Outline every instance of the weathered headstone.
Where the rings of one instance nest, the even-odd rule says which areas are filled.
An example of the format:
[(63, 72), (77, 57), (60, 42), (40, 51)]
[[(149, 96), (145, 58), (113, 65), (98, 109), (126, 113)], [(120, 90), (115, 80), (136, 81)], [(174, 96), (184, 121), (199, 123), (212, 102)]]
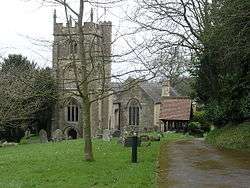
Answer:
[(103, 136), (102, 137), (104, 141), (110, 141), (112, 137), (111, 132), (111, 131), (107, 129), (103, 131)]
[(52, 137), (53, 139), (53, 141), (57, 142), (58, 141), (62, 141), (64, 139), (64, 135), (62, 131), (60, 129), (56, 129), (53, 133)]
[(30, 129), (28, 129), (25, 131), (25, 136), (23, 137), (27, 139), (30, 138)]
[(39, 132), (39, 136), (41, 144), (42, 143), (47, 143), (48, 141), (47, 132), (45, 130), (41, 129)]

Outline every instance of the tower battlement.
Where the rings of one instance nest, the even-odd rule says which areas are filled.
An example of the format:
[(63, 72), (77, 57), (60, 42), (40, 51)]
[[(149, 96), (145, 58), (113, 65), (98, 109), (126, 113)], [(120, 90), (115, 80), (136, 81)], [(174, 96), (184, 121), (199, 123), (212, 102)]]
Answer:
[[(111, 35), (112, 27), (112, 22), (110, 21), (102, 21), (98, 23), (94, 23), (93, 20), (93, 9), (91, 9), (90, 18), (91, 16), (91, 21), (89, 22), (84, 22), (83, 27), (83, 31), (88, 31), (86, 32), (93, 31), (91, 32), (95, 31), (97, 35), (99, 33), (97, 32), (110, 32)], [(65, 24), (61, 23), (57, 23), (57, 19), (56, 10), (54, 10), (54, 17), (53, 15), (54, 21), (54, 31), (53, 33), (54, 35), (69, 34), (69, 31), (73, 33), (73, 34), (77, 33), (77, 24), (76, 22), (73, 26), (72, 17), (69, 18), (68, 23)], [(107, 34), (109, 33), (105, 33)]]
[[(71, 17), (69, 18), (68, 23), (57, 23), (57, 21), (56, 10), (54, 13), (54, 29), (53, 33), (54, 37), (53, 52), (53, 59), (58, 58), (60, 59), (65, 58), (69, 58), (73, 48), (77, 51), (77, 45), (79, 38), (79, 32), (77, 23), (73, 22)], [(85, 36), (85, 40), (84, 42), (87, 46), (89, 45), (93, 45), (93, 40), (94, 40), (96, 50), (94, 51), (98, 51), (97, 47), (98, 48), (102, 48), (102, 52), (104, 53), (106, 57), (111, 57), (112, 23), (111, 21), (104, 21), (97, 23), (93, 22), (93, 16), (91, 13), (91, 21), (89, 22), (84, 22), (82, 27), (84, 36)]]
[[(110, 34), (111, 36), (112, 28), (112, 22), (110, 21), (102, 21), (98, 23), (94, 23), (92, 20), (94, 19), (92, 17), (90, 22), (84, 22), (83, 27), (83, 31), (87, 33), (100, 34), (106, 34), (104, 35)], [(71, 16), (70, 19), (69, 18), (68, 23), (57, 23), (57, 20), (56, 11), (54, 11), (54, 29), (53, 34), (54, 36), (63, 35), (69, 35), (69, 31), (73, 35), (78, 33), (78, 28), (77, 23), (75, 23), (73, 24)]]
[[(88, 32), (92, 31), (98, 34), (98, 33), (102, 33), (104, 31), (111, 31), (112, 29), (112, 22), (108, 21), (103, 22), (96, 23), (90, 22), (84, 22), (83, 29), (83, 31)], [(54, 35), (58, 35), (67, 34), (68, 36), (69, 30), (72, 34), (76, 34), (77, 32), (78, 26), (74, 25), (75, 26), (62, 23), (55, 23), (54, 26)]]

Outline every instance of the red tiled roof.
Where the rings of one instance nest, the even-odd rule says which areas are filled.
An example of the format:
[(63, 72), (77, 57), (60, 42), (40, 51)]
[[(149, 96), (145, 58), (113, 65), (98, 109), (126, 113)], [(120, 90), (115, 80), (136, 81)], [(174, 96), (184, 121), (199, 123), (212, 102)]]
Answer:
[(161, 99), (160, 114), (160, 119), (165, 120), (190, 120), (191, 110), (191, 101), (189, 98), (181, 97), (180, 98), (176, 97), (172, 98), (168, 97)]

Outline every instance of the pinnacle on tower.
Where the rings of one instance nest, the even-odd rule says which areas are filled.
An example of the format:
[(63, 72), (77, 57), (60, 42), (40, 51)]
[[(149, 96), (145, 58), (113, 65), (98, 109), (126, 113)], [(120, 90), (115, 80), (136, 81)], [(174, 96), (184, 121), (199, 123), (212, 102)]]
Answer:
[(91, 11), (90, 16), (91, 20), (89, 21), (93, 22), (93, 8), (91, 8)]
[(72, 24), (72, 16), (70, 16), (69, 21), (69, 25), (71, 28)]
[(54, 9), (54, 13), (53, 16), (54, 20), (54, 24), (56, 24), (57, 15), (56, 14), (56, 9)]

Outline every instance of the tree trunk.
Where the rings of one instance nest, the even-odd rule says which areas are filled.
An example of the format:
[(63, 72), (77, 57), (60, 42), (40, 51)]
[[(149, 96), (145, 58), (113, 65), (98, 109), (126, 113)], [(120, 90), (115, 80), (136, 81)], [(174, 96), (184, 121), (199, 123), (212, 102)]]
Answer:
[(86, 161), (92, 161), (94, 160), (93, 155), (92, 148), (91, 131), (91, 126), (90, 113), (90, 109), (91, 105), (88, 98), (87, 98), (83, 100), (83, 112), (84, 110), (83, 116), (84, 128), (83, 126), (84, 134), (83, 132), (84, 138), (84, 157)]
[(89, 92), (88, 73), (87, 68), (88, 64), (88, 60), (86, 60), (86, 56), (85, 45), (84, 43), (85, 41), (83, 29), (83, 22), (84, 4), (85, 0), (80, 0), (80, 6), (78, 18), (78, 24), (79, 44), (79, 57), (82, 70), (82, 79), (84, 80), (82, 85), (81, 96), (83, 103), (83, 124), (84, 124), (83, 128), (84, 134), (83, 132), (84, 140), (84, 157), (86, 161), (93, 161), (94, 159), (92, 150), (91, 129), (90, 109), (91, 107)]

